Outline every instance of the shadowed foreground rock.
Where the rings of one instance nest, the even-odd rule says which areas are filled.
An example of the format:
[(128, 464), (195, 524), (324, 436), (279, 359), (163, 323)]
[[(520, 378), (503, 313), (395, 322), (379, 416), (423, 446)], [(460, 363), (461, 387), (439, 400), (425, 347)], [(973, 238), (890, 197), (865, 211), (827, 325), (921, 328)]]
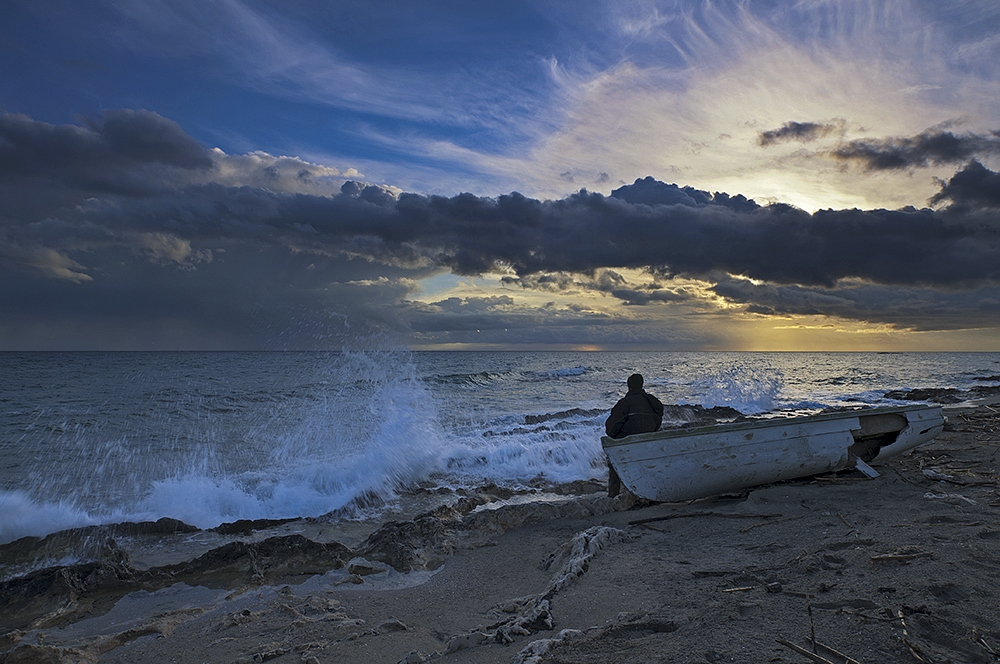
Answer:
[(255, 543), (233, 542), (214, 549), (191, 561), (174, 565), (140, 570), (131, 566), (124, 551), (119, 550), (122, 562), (92, 562), (40, 570), (0, 583), (0, 626), (8, 630), (47, 627), (59, 627), (110, 609), (119, 598), (136, 590), (154, 591), (179, 583), (215, 588), (236, 589), (251, 585), (270, 584), (298, 580), (343, 567), (353, 555), (348, 548), (338, 543), (318, 543), (299, 535), (271, 538)]

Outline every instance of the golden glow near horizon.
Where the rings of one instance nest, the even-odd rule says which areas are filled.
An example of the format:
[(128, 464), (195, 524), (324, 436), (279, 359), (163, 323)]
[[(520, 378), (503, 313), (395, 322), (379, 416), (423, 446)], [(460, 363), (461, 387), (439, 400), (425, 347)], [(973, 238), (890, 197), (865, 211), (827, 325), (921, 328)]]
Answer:
[[(625, 269), (614, 271), (625, 279), (624, 287), (651, 287), (655, 284), (666, 290), (684, 293), (689, 299), (629, 306), (610, 294), (571, 286), (561, 291), (537, 290), (501, 284), (502, 273), (476, 277), (462, 277), (451, 274), (438, 275), (420, 283), (421, 290), (411, 296), (411, 300), (431, 305), (452, 298), (460, 301), (505, 296), (510, 301), (495, 305), (494, 310), (520, 312), (564, 310), (587, 311), (676, 330), (681, 338), (703, 338), (705, 350), (778, 351), (922, 351), (965, 350), (1000, 351), (1000, 341), (992, 330), (916, 331), (822, 315), (765, 315), (749, 312), (745, 305), (728, 301), (711, 291), (711, 284), (699, 280), (679, 278), (657, 281), (642, 270)], [(414, 344), (413, 349), (470, 350), (525, 348), (513, 337), (510, 342), (473, 342), (438, 344)], [(531, 349), (596, 351), (607, 349), (599, 343), (577, 344), (539, 344), (530, 345)], [(583, 284), (589, 279), (582, 275), (571, 275)]]

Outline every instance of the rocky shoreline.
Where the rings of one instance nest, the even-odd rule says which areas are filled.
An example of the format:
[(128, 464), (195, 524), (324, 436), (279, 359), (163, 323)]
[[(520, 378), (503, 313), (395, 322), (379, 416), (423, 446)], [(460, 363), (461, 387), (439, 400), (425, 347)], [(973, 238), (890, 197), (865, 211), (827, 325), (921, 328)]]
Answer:
[(31, 571), (0, 583), (0, 662), (329, 662), (645, 662), (658, 660), (699, 662), (807, 662), (793, 647), (805, 648), (840, 664), (833, 650), (860, 662), (996, 662), (1000, 652), (1000, 586), (993, 571), (1000, 556), (1000, 413), (990, 405), (949, 409), (946, 431), (934, 441), (877, 466), (883, 476), (870, 481), (849, 472), (776, 484), (744, 494), (677, 504), (649, 504), (605, 497), (596, 484), (571, 487), (564, 498), (535, 501), (489, 486), (410, 519), (386, 523), (347, 546), (302, 520), (230, 524), (210, 536), (224, 542), (186, 560), (151, 566), (136, 565), (120, 542), (198, 536), (191, 528), (171, 519), (25, 539), (0, 547), (0, 558), (10, 565), (64, 552), (67, 540), (90, 542), (92, 560)]

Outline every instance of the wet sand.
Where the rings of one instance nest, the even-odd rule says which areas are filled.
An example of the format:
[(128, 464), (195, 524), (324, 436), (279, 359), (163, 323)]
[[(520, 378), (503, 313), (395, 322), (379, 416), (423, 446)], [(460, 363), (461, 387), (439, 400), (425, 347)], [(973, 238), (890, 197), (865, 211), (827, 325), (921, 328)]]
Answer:
[[(225, 553), (143, 571), (107, 556), (103, 566), (81, 569), (66, 567), (2, 591), (4, 622), (15, 628), (0, 639), (1, 662), (445, 662), (449, 663), (724, 662), (868, 662), (996, 662), (1000, 657), (1000, 585), (995, 574), (1000, 557), (1000, 415), (995, 404), (973, 408), (948, 408), (946, 430), (936, 439), (904, 455), (873, 464), (883, 475), (870, 480), (853, 471), (777, 484), (742, 494), (679, 504), (637, 504), (592, 493), (556, 501), (473, 510), (480, 502), (505, 496), (489, 491), (413, 520), (389, 524), (349, 547), (279, 526), (234, 542)], [(179, 578), (198, 588), (173, 585)]]

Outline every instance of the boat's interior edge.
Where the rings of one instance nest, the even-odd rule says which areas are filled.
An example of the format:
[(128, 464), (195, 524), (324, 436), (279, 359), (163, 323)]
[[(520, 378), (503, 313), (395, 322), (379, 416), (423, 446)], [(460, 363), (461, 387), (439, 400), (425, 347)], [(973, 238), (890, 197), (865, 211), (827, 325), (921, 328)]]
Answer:
[(851, 454), (865, 462), (869, 462), (877, 457), (881, 448), (893, 444), (897, 439), (899, 435), (908, 425), (907, 417), (899, 413), (886, 412), (858, 416), (860, 428), (851, 432), (855, 442), (847, 449)]

